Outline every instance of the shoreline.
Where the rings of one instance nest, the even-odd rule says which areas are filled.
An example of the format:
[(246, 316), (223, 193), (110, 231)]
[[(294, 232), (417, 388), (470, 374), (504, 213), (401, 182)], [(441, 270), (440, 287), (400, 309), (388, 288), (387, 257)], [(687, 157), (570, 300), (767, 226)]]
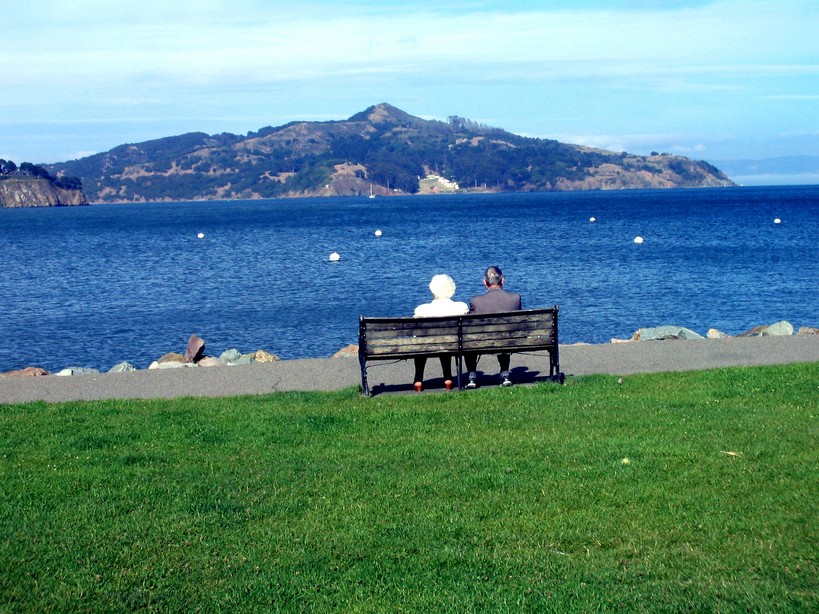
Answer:
[[(139, 370), (130, 372), (82, 374), (66, 377), (52, 375), (37, 377), (0, 377), (0, 404), (36, 402), (60, 402), (114, 399), (149, 399), (191, 397), (218, 397), (265, 394), (289, 391), (335, 391), (360, 385), (360, 367), (356, 356), (347, 357), (282, 360), (277, 362), (218, 367)], [(560, 369), (568, 378), (596, 374), (627, 375), (656, 372), (694, 371), (725, 367), (769, 365), (819, 361), (819, 335), (731, 337), (720, 339), (672, 340), (620, 343), (559, 345)], [(412, 366), (409, 361), (371, 365), (368, 371), (373, 394), (411, 391)], [(523, 385), (546, 381), (549, 373), (549, 354), (513, 354), (512, 359), (512, 375), (516, 384)], [(496, 387), (497, 364), (493, 357), (487, 355), (479, 365), (484, 387)], [(443, 392), (443, 383), (437, 368), (431, 364), (425, 382), (425, 390), (431, 393)]]

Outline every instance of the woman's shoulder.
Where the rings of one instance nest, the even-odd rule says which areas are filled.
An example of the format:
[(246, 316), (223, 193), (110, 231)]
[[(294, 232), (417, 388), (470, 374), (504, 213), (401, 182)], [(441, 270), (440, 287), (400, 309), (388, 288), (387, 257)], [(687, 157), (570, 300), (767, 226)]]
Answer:
[(431, 306), (428, 302), (423, 304), (419, 305), (415, 308), (414, 313), (414, 317), (424, 317), (430, 315), (429, 311)]
[(469, 312), (469, 307), (467, 303), (459, 301), (455, 301), (457, 302), (453, 302), (453, 309), (457, 315), (465, 314)]

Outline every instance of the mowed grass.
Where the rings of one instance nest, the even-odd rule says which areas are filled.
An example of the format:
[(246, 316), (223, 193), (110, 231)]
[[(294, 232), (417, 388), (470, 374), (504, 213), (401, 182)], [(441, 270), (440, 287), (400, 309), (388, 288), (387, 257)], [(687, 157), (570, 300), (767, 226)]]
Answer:
[(360, 396), (358, 392), (282, 394), (257, 397), (0, 405), (0, 611), (334, 611), (345, 612), (438, 611), (590, 612), (595, 611), (798, 612), (819, 610), (817, 414), (819, 407), (819, 363), (624, 377), (595, 376), (554, 384), (444, 394)]

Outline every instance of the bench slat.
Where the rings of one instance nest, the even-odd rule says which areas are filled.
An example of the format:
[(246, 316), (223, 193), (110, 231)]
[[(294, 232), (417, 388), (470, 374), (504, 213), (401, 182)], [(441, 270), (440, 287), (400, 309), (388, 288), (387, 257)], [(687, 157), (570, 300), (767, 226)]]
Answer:
[(453, 336), (457, 339), (457, 327), (450, 326), (448, 327), (424, 328), (396, 330), (381, 330), (377, 329), (373, 330), (367, 329), (367, 338), (368, 342), (375, 342), (382, 339), (421, 338), (427, 338), (441, 336)]
[(438, 354), (448, 354), (455, 357), (458, 353), (458, 348), (450, 345), (444, 345), (438, 346), (434, 345), (402, 346), (382, 346), (372, 351), (367, 353), (368, 359), (388, 359), (411, 358), (418, 356), (430, 356)]

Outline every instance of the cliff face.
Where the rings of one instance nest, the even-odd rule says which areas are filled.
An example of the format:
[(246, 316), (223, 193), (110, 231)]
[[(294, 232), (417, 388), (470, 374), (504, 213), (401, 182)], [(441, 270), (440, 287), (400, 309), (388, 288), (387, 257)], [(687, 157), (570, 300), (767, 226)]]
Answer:
[(612, 154), (608, 152), (600, 152), (609, 154), (609, 159), (602, 163), (589, 168), (587, 176), (576, 180), (561, 178), (554, 185), (555, 190), (604, 190), (729, 187), (735, 185), (724, 173), (707, 163), (669, 154), (654, 154), (650, 156), (639, 156), (624, 154)]
[(10, 208), (25, 207), (40, 207), (88, 205), (88, 201), (82, 190), (60, 188), (51, 181), (43, 178), (22, 176), (24, 177), (10, 177), (0, 180), (0, 207)]

